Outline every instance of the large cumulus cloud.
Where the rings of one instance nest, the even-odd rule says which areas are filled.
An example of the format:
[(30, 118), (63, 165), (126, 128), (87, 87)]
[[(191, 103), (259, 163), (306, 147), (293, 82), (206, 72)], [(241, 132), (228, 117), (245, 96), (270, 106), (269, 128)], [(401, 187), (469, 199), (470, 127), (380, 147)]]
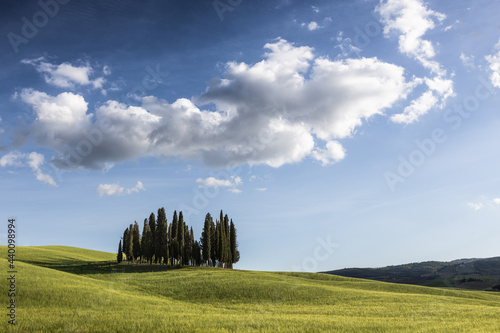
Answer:
[(198, 159), (212, 166), (220, 167), (230, 164), (266, 164), (273, 167), (300, 161), (308, 157), (318, 160), (322, 165), (338, 162), (347, 155), (339, 140), (352, 136), (363, 122), (377, 115), (382, 115), (399, 100), (404, 99), (416, 83), (406, 81), (404, 68), (373, 58), (334, 60), (315, 56), (313, 48), (298, 46), (281, 39), (265, 45), (266, 52), (261, 62), (253, 64), (231, 62), (227, 64), (224, 77), (212, 79), (203, 95), (190, 100), (181, 98), (172, 103), (153, 96), (143, 97), (141, 106), (132, 106), (110, 100), (90, 112), (82, 95), (67, 92), (54, 96), (30, 89), (23, 90), (18, 96), (33, 108), (36, 118), (31, 129), (31, 136), (38, 144), (55, 149), (53, 162), (56, 167), (66, 169), (81, 167), (99, 169), (120, 162), (145, 156), (178, 157), (186, 159)]

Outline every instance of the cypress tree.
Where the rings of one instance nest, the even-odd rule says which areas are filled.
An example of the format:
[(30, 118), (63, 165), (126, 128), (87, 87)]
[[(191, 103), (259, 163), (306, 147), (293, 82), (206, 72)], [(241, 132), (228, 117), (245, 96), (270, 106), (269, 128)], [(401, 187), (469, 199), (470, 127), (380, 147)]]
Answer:
[(217, 250), (218, 243), (217, 240), (217, 235), (216, 226), (212, 219), (210, 225), (210, 240), (211, 246), (210, 255), (212, 263), (212, 266), (214, 267), (216, 266)]
[(146, 220), (145, 218), (144, 223), (142, 238), (141, 244), (142, 254), (142, 258), (140, 259), (144, 259), (151, 264), (152, 264), (152, 236), (149, 224), (147, 218)]
[(185, 231), (186, 229), (185, 236), (186, 234), (185, 253), (185, 262), (187, 265), (192, 264), (192, 256), (194, 239), (194, 235), (193, 228), (191, 227), (189, 228), (186, 224)]
[(128, 255), (127, 248), (128, 250), (129, 245), (128, 245), (130, 240), (129, 229), (127, 228), (124, 230), (123, 239), (122, 253), (124, 253), (126, 257), (126, 260), (129, 260)]
[(178, 249), (179, 257), (178, 255), (179, 262), (182, 267), (183, 263), (183, 256), (185, 249), (185, 232), (183, 216), (182, 211), (179, 212), (178, 232), (177, 240), (178, 242)]
[(149, 226), (151, 234), (150, 236), (149, 249), (148, 248), (150, 264), (151, 263), (152, 265), (153, 257), (155, 257), (155, 262), (157, 262), (157, 259), (155, 255), (156, 253), (156, 221), (155, 214), (152, 212), (149, 217)]
[(212, 217), (211, 217), (210, 213), (207, 213), (204, 224), (201, 241), (202, 253), (202, 258), (203, 260), (206, 264), (208, 267), (211, 254), (211, 235), (210, 231), (211, 227), (211, 223), (213, 223)]
[(144, 221), (142, 234), (141, 239), (141, 261), (142, 263), (145, 259), (147, 262), (147, 251), (146, 230), (146, 226), (148, 226), (148, 221), (146, 218)]
[(178, 212), (174, 211), (172, 222), (172, 243), (171, 247), (172, 249), (171, 253), (172, 259), (172, 265), (174, 264), (174, 260), (178, 259), (179, 253), (177, 237), (178, 231), (178, 220), (177, 213)]
[(131, 224), (130, 223), (127, 235), (127, 247), (123, 249), (125, 250), (124, 251), (128, 261), (133, 261), (133, 225)]
[(165, 263), (169, 262), (167, 257), (166, 259), (167, 251), (167, 245), (168, 247), (167, 238), (167, 234), (168, 230), (167, 221), (165, 211), (163, 207), (158, 210), (157, 219), (157, 235), (158, 239), (157, 244), (158, 248), (156, 252), (159, 259), (159, 263), (162, 264), (162, 258)]
[(120, 239), (119, 244), (117, 256), (117, 262), (120, 263), (122, 262), (123, 256), (122, 247), (122, 243)]
[(132, 231), (133, 239), (132, 243), (133, 243), (132, 249), (133, 259), (136, 260), (140, 257), (142, 252), (141, 247), (141, 242), (140, 244), (141, 239), (139, 227), (137, 222), (135, 220), (134, 225)]
[(230, 242), (229, 221), (229, 220), (227, 213), (224, 217), (224, 225), (223, 223), (224, 229), (224, 253), (225, 259), (224, 257), (225, 268), (230, 267), (231, 263), (231, 257)]
[(222, 230), (221, 223), (220, 221), (216, 221), (216, 230), (217, 248), (216, 255), (218, 262), (218, 266), (221, 267), (222, 267), (222, 257), (223, 243)]
[(193, 246), (192, 259), (193, 257), (193, 265), (198, 266), (202, 263), (201, 247), (198, 241), (194, 241)]
[(237, 240), (237, 234), (235, 226), (232, 219), (231, 218), (230, 225), (230, 241), (231, 261), (231, 266), (229, 267), (233, 268), (233, 264), (239, 261), (239, 252), (237, 248), (238, 247)]

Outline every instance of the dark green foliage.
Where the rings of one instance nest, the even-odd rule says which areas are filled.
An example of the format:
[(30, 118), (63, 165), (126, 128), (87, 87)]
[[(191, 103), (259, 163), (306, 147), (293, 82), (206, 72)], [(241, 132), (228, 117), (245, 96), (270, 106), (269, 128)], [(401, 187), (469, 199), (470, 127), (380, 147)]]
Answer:
[(164, 208), (159, 208), (157, 216), (157, 228), (156, 233), (157, 237), (157, 241), (156, 246), (157, 244), (156, 254), (158, 257), (158, 262), (167, 264), (168, 260), (167, 255), (168, 251), (167, 247), (168, 247), (167, 239), (168, 227), (166, 216)]
[(127, 245), (128, 246), (124, 247), (124, 252), (128, 261), (133, 261), (133, 226), (131, 223), (130, 225), (127, 232), (127, 238), (126, 236), (127, 241)]
[(117, 262), (120, 263), (121, 263), (123, 259), (122, 244), (122, 243), (120, 239), (119, 244), (117, 256)]
[(202, 258), (203, 260), (206, 264), (208, 267), (211, 254), (211, 224), (213, 224), (213, 220), (210, 214), (211, 213), (207, 213), (204, 224), (201, 241), (202, 253)]
[(132, 231), (132, 251), (133, 259), (136, 260), (140, 257), (142, 252), (141, 249), (141, 242), (140, 244), (141, 238), (139, 228), (139, 227), (136, 221), (135, 220), (134, 225)]
[(194, 241), (193, 246), (192, 255), (193, 265), (198, 266), (200, 266), (204, 260), (202, 260), (201, 249), (201, 247), (198, 241)]
[(231, 262), (231, 269), (233, 265), (233, 264), (238, 262), (239, 260), (239, 254), (237, 240), (237, 234), (235, 226), (231, 218), (230, 225), (230, 236), (229, 234), (230, 242)]
[(130, 239), (129, 230), (130, 229), (126, 228), (123, 235), (123, 240), (122, 253), (124, 253), (126, 257), (127, 260), (129, 260), (127, 252), (127, 250), (129, 247), (129, 243)]
[(210, 236), (211, 248), (210, 257), (212, 262), (212, 266), (215, 267), (216, 266), (217, 250), (218, 243), (217, 236), (216, 224), (211, 219), (210, 226)]
[(183, 256), (185, 249), (185, 229), (182, 211), (180, 211), (179, 214), (179, 219), (178, 226), (177, 230), (178, 230), (177, 236), (178, 246), (178, 259), (181, 266), (183, 265)]
[[(150, 237), (150, 242), (148, 252), (149, 253), (148, 257), (151, 263), (152, 263), (153, 257), (155, 257), (156, 251), (156, 221), (155, 214), (151, 213), (149, 217), (149, 226), (151, 234)], [(155, 258), (155, 262), (157, 261)]]
[(153, 239), (150, 227), (146, 218), (144, 221), (143, 233), (142, 236), (141, 244), (142, 254), (141, 259), (145, 260), (148, 262), (152, 263), (152, 257), (154, 253), (153, 250), (154, 250), (152, 241)]
[(178, 228), (178, 220), (177, 211), (174, 211), (173, 217), (171, 225), (171, 253), (170, 253), (172, 260), (172, 265), (174, 264), (174, 260), (178, 259), (179, 251), (177, 238)]

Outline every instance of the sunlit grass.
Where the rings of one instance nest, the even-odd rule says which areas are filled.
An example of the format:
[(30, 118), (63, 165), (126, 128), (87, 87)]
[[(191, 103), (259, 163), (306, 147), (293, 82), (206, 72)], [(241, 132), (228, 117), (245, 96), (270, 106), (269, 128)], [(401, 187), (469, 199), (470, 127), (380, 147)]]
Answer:
[[(52, 268), (71, 264), (73, 259), (80, 264), (114, 260), (114, 254), (64, 247), (30, 247), (18, 249), (19, 260), (18, 265), (17, 325), (11, 332), (240, 332), (253, 331), (276, 332), (334, 332), (399, 332), (403, 331), (440, 332), (500, 332), (500, 295), (495, 293), (433, 288), (385, 283), (319, 274), (262, 272), (190, 267), (159, 272), (122, 273), (115, 269), (75, 274), (60, 271)], [(6, 332), (10, 328), (4, 318), (1, 328)], [(2, 304), (7, 304), (7, 294), (2, 292)], [(7, 260), (1, 259), (0, 263), (6, 268)]]

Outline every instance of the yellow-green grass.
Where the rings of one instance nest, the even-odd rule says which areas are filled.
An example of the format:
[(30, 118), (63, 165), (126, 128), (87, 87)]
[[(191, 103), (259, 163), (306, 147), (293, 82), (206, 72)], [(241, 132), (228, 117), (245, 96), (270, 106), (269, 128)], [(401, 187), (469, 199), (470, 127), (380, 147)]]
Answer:
[[(17, 274), (17, 326), (9, 328), (5, 314), (0, 327), (3, 331), (20, 332), (241, 332), (252, 331), (277, 332), (500, 332), (500, 295), (495, 293), (434, 288), (394, 284), (311, 273), (285, 273), (227, 270), (203, 267), (178, 269), (159, 272), (122, 273), (116, 270), (98, 271), (87, 274), (74, 274), (47, 267), (61, 267), (71, 263), (71, 259), (93, 265), (97, 262), (113, 260), (114, 254), (64, 247), (19, 247), (18, 251)], [(2, 305), (8, 302), (7, 292), (1, 292)], [(1, 263), (7, 272), (7, 259), (1, 259)], [(123, 264), (117, 267), (131, 267), (132, 265)], [(6, 252), (6, 247), (0, 247), (0, 251)]]

